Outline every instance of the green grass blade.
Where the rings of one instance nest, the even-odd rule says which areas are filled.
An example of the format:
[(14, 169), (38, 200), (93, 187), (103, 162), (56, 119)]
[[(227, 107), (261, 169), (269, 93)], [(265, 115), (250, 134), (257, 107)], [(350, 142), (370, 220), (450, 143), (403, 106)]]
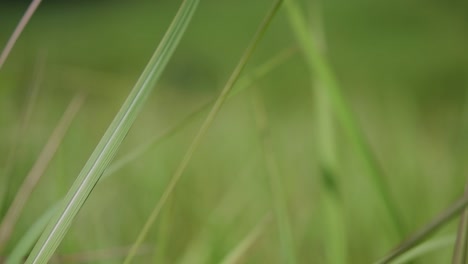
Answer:
[(198, 0), (185, 0), (182, 5), (160, 44), (136, 84), (119, 111), (71, 188), (67, 194), (59, 212), (53, 218), (46, 228), (30, 255), (26, 263), (46, 263), (50, 258), (62, 240), (70, 226), (72, 221), (82, 206), (103, 173), (116, 153), (125, 136), (128, 132), (136, 117), (165, 67), (185, 31), (198, 4)]
[[(102, 177), (103, 179), (116, 172), (126, 165), (133, 161), (138, 157), (151, 148), (153, 148), (167, 139), (179, 132), (193, 120), (199, 117), (213, 105), (216, 100), (215, 98), (203, 105), (195, 111), (190, 114), (177, 124), (171, 128), (162, 133), (162, 135), (158, 135), (133, 150), (112, 164), (111, 164)], [(241, 92), (252, 86), (253, 83), (259, 79), (265, 76), (280, 65), (294, 54), (296, 50), (295, 48), (289, 48), (276, 55), (247, 74), (240, 78), (229, 94), (227, 100), (232, 98)]]
[[(347, 263), (347, 242), (346, 219), (344, 213), (340, 191), (340, 179), (338, 178), (340, 170), (338, 156), (336, 122), (331, 99), (325, 87), (319, 80), (316, 79), (311, 82), (313, 89), (316, 120), (317, 134), (315, 141), (320, 166), (319, 173), (321, 176), (321, 190), (323, 190), (321, 202), (322, 208), (322, 214), (324, 222), (321, 235), (324, 241), (323, 249), (325, 257), (327, 263), (334, 264), (343, 264)], [(321, 10), (319, 1), (314, 1), (312, 11), (314, 20), (312, 25), (310, 26), (312, 34), (316, 37), (321, 54), (325, 54), (326, 48), (326, 42)], [(309, 66), (310, 76), (314, 76), (314, 69)]]
[(12, 34), (2, 52), (0, 55), (0, 69), (2, 68), (17, 40), (21, 34), (38, 7), (42, 1), (43, 0), (33, 0), (31, 3)]
[[(57, 255), (57, 254), (53, 256), (50, 262), (54, 264), (57, 263), (116, 263), (116, 261), (121, 260), (127, 255), (130, 246), (117, 246), (119, 247), (106, 248), (74, 253), (69, 254)], [(153, 253), (152, 248), (155, 246), (147, 244), (149, 245), (143, 245), (139, 248), (137, 253), (139, 256), (148, 255)]]
[(324, 227), (323, 226), (324, 234), (323, 232), (325, 244), (324, 247), (324, 252), (327, 262), (327, 263), (340, 264), (347, 263), (347, 252), (346, 219), (343, 212), (344, 212), (342, 201), (336, 180), (336, 177), (332, 173), (324, 168), (323, 167), (321, 172), (322, 176), (322, 184), (324, 191), (324, 195), (322, 203), (323, 207)]
[(282, 177), (274, 151), (268, 123), (266, 111), (261, 101), (255, 96), (253, 99), (253, 105), (256, 123), (263, 152), (263, 156), (266, 172), (269, 178), (273, 207), (280, 238), (280, 249), (282, 253), (283, 262), (291, 264), (297, 263), (292, 227), (289, 219), (286, 194), (283, 185), (284, 185)]
[(30, 251), (34, 244), (38, 239), (41, 234), (44, 230), (50, 220), (54, 215), (60, 207), (60, 203), (56, 203), (53, 207), (51, 207), (38, 219), (34, 223), (23, 236), (20, 240), (15, 246), (13, 250), (9, 255), (6, 262), (8, 264), (19, 264), (24, 263), (24, 259)]
[[(100, 180), (101, 181), (108, 178), (125, 166), (135, 160), (149, 150), (157, 147), (158, 145), (179, 132), (191, 122), (207, 110), (215, 100), (212, 100), (190, 114), (181, 121), (161, 134), (156, 136), (139, 146), (111, 164), (106, 170)], [(239, 93), (252, 86), (255, 81), (263, 77), (291, 57), (296, 52), (296, 48), (288, 48), (254, 69), (250, 73), (243, 76), (238, 82), (228, 97), (229, 99), (235, 96)], [(59, 209), (59, 204), (63, 199), (56, 202), (37, 219), (30, 229), (34, 228), (37, 226), (42, 226), (42, 229), (38, 232), (34, 232), (29, 229), (21, 239), (24, 242), (15, 246), (14, 250), (15, 254), (23, 257), (27, 255), (45, 227), (45, 225), (41, 225), (38, 223), (45, 220), (47, 223), (53, 215), (50, 211)], [(30, 246), (20, 246), (24, 244)]]
[[(457, 233), (456, 243), (454, 248), (454, 252), (452, 262), (454, 264), (463, 264), (467, 263), (467, 259), (468, 235), (468, 211), (465, 209), (461, 216), (459, 225)], [(468, 195), (468, 185), (466, 188), (465, 195)]]
[(424, 240), (449, 221), (459, 214), (467, 207), (468, 203), (468, 196), (464, 196), (457, 201), (450, 207), (443, 212), (427, 225), (406, 240), (384, 257), (380, 260), (376, 262), (380, 264), (389, 263), (406, 252), (407, 252)]
[(258, 224), (257, 224), (239, 244), (229, 253), (227, 255), (221, 262), (221, 264), (232, 264), (241, 263), (241, 261), (245, 256), (246, 254), (252, 247), (265, 230), (269, 222), (270, 218), (267, 214)]
[(448, 236), (434, 239), (426, 242), (402, 255), (402, 256), (391, 263), (393, 264), (402, 264), (409, 263), (413, 260), (426, 254), (451, 246), (455, 243), (455, 236)]
[[(144, 240), (149, 230), (155, 221), (166, 201), (173, 191), (184, 172), (192, 157), (195, 151), (198, 147), (202, 139), (218, 114), (233, 87), (238, 80), (241, 73), (257, 46), (281, 5), (282, 0), (276, 0), (271, 9), (263, 21), (245, 52), (242, 56), (240, 60), (214, 104), (187, 150), (182, 160), (178, 166), (169, 183), (155, 207), (148, 218), (134, 244), (134, 249), (136, 249)], [(131, 262), (134, 255), (134, 251), (131, 251), (124, 263), (127, 264)]]
[[(464, 264), (468, 262), (468, 210), (465, 209), (461, 217), (457, 233), (457, 237), (453, 255), (452, 263), (457, 264)], [(460, 157), (458, 163), (458, 174), (464, 178), (465, 173), (465, 169), (464, 165), (466, 161), (465, 157), (467, 156), (468, 152), (468, 92), (466, 92), (464, 107), (461, 119), (461, 137), (457, 143), (456, 156)], [(468, 182), (465, 186), (465, 196), (468, 196)]]
[(80, 95), (76, 95), (72, 100), (54, 129), (34, 164), (24, 179), (15, 196), (4, 217), (0, 222), (0, 252), (9, 240), (19, 218), (30, 196), (38, 184), (56, 153), (72, 122), (79, 110), (84, 100), (84, 96)]
[(239, 171), (234, 174), (228, 188), (211, 212), (204, 217), (207, 224), (203, 226), (188, 244), (183, 253), (175, 263), (180, 264), (202, 264), (214, 261), (212, 257), (215, 250), (209, 241), (213, 241), (213, 237), (222, 236), (223, 234), (218, 235), (218, 231), (213, 229), (213, 223), (221, 223), (225, 227), (235, 225), (236, 219), (239, 219), (246, 207), (252, 200), (253, 196), (245, 194), (239, 197), (239, 190), (245, 189), (245, 186), (251, 183), (251, 178), (258, 162), (258, 154), (256, 150), (252, 149), (249, 153)]
[(396, 231), (402, 237), (405, 233), (405, 229), (401, 220), (396, 206), (391, 198), (390, 191), (385, 182), (382, 171), (375, 157), (369, 147), (362, 132), (361, 132), (352, 112), (341, 92), (339, 84), (330, 66), (324, 56), (321, 54), (317, 44), (310, 33), (300, 8), (296, 1), (292, 0), (287, 0), (286, 5), (290, 22), (305, 56), (306, 61), (326, 90), (326, 92), (331, 101), (334, 110), (340, 122), (359, 155), (364, 161), (367, 172), (391, 218)]
[(16, 161), (18, 149), (22, 140), (24, 139), (25, 133), (28, 129), (33, 111), (35, 107), (40, 88), (44, 79), (47, 57), (45, 52), (41, 52), (37, 55), (37, 59), (34, 68), (31, 85), (27, 93), (28, 94), (26, 103), (24, 107), (24, 111), (21, 115), (21, 120), (18, 129), (14, 135), (14, 137), (11, 141), (11, 146), (8, 152), (6, 160), (1, 171), (2, 175), (1, 179), (2, 183), (0, 187), (0, 219), (4, 216), (6, 208), (8, 204), (9, 191), (12, 189), (11, 184), (13, 175), (11, 173)]

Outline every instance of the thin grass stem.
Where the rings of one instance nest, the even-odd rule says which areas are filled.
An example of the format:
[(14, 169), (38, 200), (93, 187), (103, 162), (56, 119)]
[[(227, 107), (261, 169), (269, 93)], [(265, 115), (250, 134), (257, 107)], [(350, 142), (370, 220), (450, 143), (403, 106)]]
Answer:
[(213, 224), (223, 223), (224, 226), (229, 226), (233, 225), (236, 218), (245, 210), (245, 206), (251, 202), (251, 197), (247, 195), (243, 195), (239, 198), (239, 190), (245, 188), (246, 184), (246, 177), (251, 176), (258, 162), (257, 155), (259, 154), (254, 150), (247, 152), (251, 154), (245, 158), (245, 161), (239, 171), (231, 178), (235, 180), (231, 183), (229, 188), (223, 195), (217, 204), (206, 218), (207, 225), (205, 225), (191, 241), (182, 255), (179, 260), (174, 263), (181, 264), (204, 263), (210, 262), (208, 258), (212, 255), (213, 247), (205, 245), (205, 241), (209, 241), (213, 237), (213, 233), (210, 232)]
[(273, 145), (268, 122), (266, 111), (264, 108), (263, 104), (256, 95), (253, 99), (254, 114), (258, 132), (261, 143), (264, 162), (270, 185), (274, 212), (280, 239), (280, 248), (284, 262), (291, 264), (297, 263), (293, 234), (288, 212), (286, 193), (283, 187), (283, 182), (277, 159), (274, 153)]
[[(465, 209), (462, 214), (459, 224), (457, 232), (456, 242), (454, 247), (454, 251), (452, 261), (453, 264), (463, 264), (467, 263), (467, 257), (468, 237), (468, 210)], [(465, 188), (465, 196), (468, 196), (468, 184)]]
[(448, 236), (434, 239), (426, 242), (414, 248), (393, 261), (392, 264), (404, 264), (409, 263), (417, 258), (444, 248), (454, 245), (455, 241), (455, 236), (451, 235), (453, 236)]
[[(200, 107), (173, 126), (165, 131), (160, 135), (155, 136), (143, 144), (131, 151), (123, 157), (112, 163), (102, 177), (103, 179), (113, 174), (131, 162), (135, 160), (145, 152), (165, 141), (182, 130), (194, 120), (198, 118), (209, 109), (216, 102), (216, 97)], [(259, 79), (262, 78), (290, 58), (296, 51), (295, 46), (282, 51), (264, 63), (257, 67), (251, 72), (243, 76), (235, 85), (233, 89), (229, 94), (227, 100), (231, 99), (241, 92), (252, 86), (253, 83)]]
[(57, 203), (53, 205), (55, 206), (49, 208), (46, 212), (31, 225), (27, 231), (21, 238), (12, 251), (7, 257), (6, 264), (23, 264), (27, 255), (31, 250), (41, 234), (44, 230), (50, 220), (56, 213), (60, 208), (61, 203)]
[(458, 200), (447, 209), (440, 214), (433, 220), (428, 224), (407, 239), (398, 246), (388, 254), (380, 260), (376, 262), (380, 264), (389, 263), (397, 258), (417, 245), (428, 237), (449, 221), (459, 214), (467, 207), (468, 203), (468, 196), (464, 196)]
[(32, 1), (28, 8), (15, 29), (13, 33), (7, 42), (6, 46), (5, 46), (0, 55), (0, 71), (8, 57), (16, 42), (26, 26), (33, 15), (39, 6), (42, 1), (43, 0), (32, 0)]
[[(452, 264), (464, 264), (468, 262), (468, 210), (465, 209), (461, 217), (457, 232), (457, 237), (453, 255), (452, 260)], [(468, 90), (465, 95), (465, 100), (464, 107), (461, 120), (461, 137), (457, 145), (456, 156), (460, 157), (459, 162), (458, 170), (460, 175), (464, 175), (466, 161), (465, 157), (467, 156), (468, 136)], [(465, 196), (468, 196), (468, 183), (466, 183), (465, 188)]]
[(232, 264), (241, 263), (241, 261), (259, 238), (265, 230), (270, 220), (270, 215), (268, 215), (263, 217), (259, 223), (255, 226), (241, 242), (230, 252), (227, 255), (221, 262), (221, 264)]
[(22, 212), (30, 196), (42, 177), (60, 145), (74, 118), (83, 104), (84, 99), (84, 95), (76, 95), (73, 99), (65, 111), (59, 122), (53, 131), (30, 171), (28, 173), (16, 194), (10, 206), (0, 224), (0, 251), (1, 251), (9, 239), (14, 229), (18, 219)]
[(10, 148), (8, 152), (4, 167), (2, 172), (4, 181), (1, 187), (2, 191), (1, 190), (2, 196), (0, 202), (0, 218), (3, 218), (7, 206), (10, 189), (10, 185), (12, 181), (12, 177), (11, 173), (15, 163), (18, 154), (18, 150), (21, 142), (24, 138), (24, 136), (29, 126), (33, 111), (36, 104), (40, 88), (44, 78), (46, 65), (47, 54), (41, 51), (38, 55), (35, 63), (32, 81), (29, 88), (27, 101), (20, 119), (20, 124), (15, 134)]
[[(90, 263), (101, 262), (106, 260), (121, 259), (125, 257), (128, 253), (131, 247), (132, 246), (122, 246), (118, 247), (104, 249), (96, 250), (63, 255), (54, 255), (51, 259), (50, 263)], [(148, 245), (141, 245), (137, 250), (137, 255), (141, 256), (146, 255), (153, 253), (154, 245)]]
[[(192, 157), (215, 118), (218, 114), (222, 106), (226, 100), (230, 92), (237, 81), (241, 73), (257, 46), (278, 10), (283, 0), (276, 0), (272, 8), (267, 15), (240, 60), (217, 99), (200, 128), (189, 146), (165, 190), (151, 213), (139, 234), (134, 244), (135, 250), (143, 242), (151, 227), (155, 221), (166, 201), (172, 193), (177, 184), (184, 172)], [(124, 263), (127, 264), (131, 263), (134, 255), (134, 251), (131, 251)]]

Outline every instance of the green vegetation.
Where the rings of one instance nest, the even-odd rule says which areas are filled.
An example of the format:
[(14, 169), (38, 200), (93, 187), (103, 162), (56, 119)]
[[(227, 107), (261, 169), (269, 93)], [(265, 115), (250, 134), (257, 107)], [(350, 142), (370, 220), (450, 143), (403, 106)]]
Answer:
[[(465, 3), (410, 3), (400, 0), (384, 3), (361, 0), (350, 1), (257, 0), (221, 1), (197, 0), (165, 1), (89, 1), (78, 4), (43, 1), (10, 50), (0, 69), (0, 197), (0, 262), (20, 263), (118, 263), (409, 263), (463, 263), (466, 257), (466, 216), (461, 223), (450, 221), (463, 213), (468, 201), (464, 195), (468, 165), (468, 62)], [(0, 50), (5, 45), (29, 5), (16, 2), (0, 5)]]

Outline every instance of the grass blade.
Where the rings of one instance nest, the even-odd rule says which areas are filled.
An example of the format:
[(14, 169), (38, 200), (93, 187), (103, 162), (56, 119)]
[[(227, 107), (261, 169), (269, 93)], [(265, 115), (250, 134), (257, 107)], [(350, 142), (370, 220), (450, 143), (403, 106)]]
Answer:
[(30, 227), (26, 233), (15, 246), (13, 250), (9, 255), (6, 262), (8, 264), (19, 264), (24, 263), (24, 259), (30, 251), (50, 220), (59, 208), (60, 204), (58, 203), (53, 207), (49, 208), (41, 217), (34, 222), (34, 224)]
[(468, 196), (464, 196), (454, 203), (451, 207), (447, 209), (427, 225), (413, 235), (393, 250), (387, 255), (380, 260), (375, 263), (381, 264), (386, 263), (390, 263), (390, 262), (403, 254), (408, 251), (428, 237), (437, 230), (464, 210), (468, 204)]
[[(276, 0), (272, 8), (267, 15), (240, 60), (214, 104), (200, 128), (187, 150), (182, 160), (178, 166), (163, 194), (148, 218), (136, 240), (134, 247), (135, 250), (144, 240), (150, 228), (153, 224), (166, 201), (171, 194), (184, 172), (192, 157), (195, 151), (198, 147), (202, 139), (213, 122), (227, 98), (234, 85), (237, 81), (247, 62), (250, 58), (273, 18), (277, 12), (283, 1), (281, 0)], [(124, 263), (127, 264), (131, 262), (134, 255), (134, 251), (131, 251)]]
[(28, 96), (24, 111), (21, 115), (21, 119), (19, 127), (12, 141), (11, 147), (8, 152), (6, 161), (2, 171), (4, 180), (0, 190), (1, 195), (0, 200), (0, 217), (3, 217), (7, 206), (10, 188), (11, 179), (12, 177), (11, 172), (14, 166), (19, 146), (30, 123), (30, 121), (44, 76), (46, 60), (46, 53), (40, 53), (37, 57), (34, 68), (34, 71), (31, 84), (28, 92)]
[[(155, 136), (143, 144), (131, 151), (121, 158), (112, 163), (106, 170), (100, 180), (101, 181), (108, 178), (125, 166), (136, 159), (150, 149), (158, 146), (158, 145), (179, 132), (193, 120), (201, 115), (206, 110), (210, 107), (215, 100), (212, 100), (190, 114), (188, 116), (171, 128), (167, 130), (160, 135)], [(277, 67), (287, 59), (289, 59), (295, 53), (296, 49), (294, 48), (290, 48), (281, 52), (266, 62), (256, 68), (249, 74), (240, 79), (233, 91), (229, 94), (228, 99), (233, 97), (251, 86), (253, 82), (263, 77)], [(27, 255), (43, 230), (46, 224), (41, 225), (44, 221), (47, 223), (53, 215), (49, 212), (59, 210), (59, 205), (62, 200), (60, 200), (55, 203), (39, 217), (30, 229), (41, 229), (38, 231), (28, 230), (25, 235), (21, 238), (22, 242), (16, 245), (12, 254), (18, 261), (23, 257)], [(37, 227), (42, 225), (42, 228)], [(13, 263), (20, 263), (18, 262), (10, 262)], [(22, 256), (20, 258), (16, 256)]]
[(254, 113), (258, 131), (262, 145), (263, 156), (266, 172), (268, 174), (273, 202), (273, 207), (280, 238), (282, 257), (283, 255), (283, 262), (292, 264), (297, 263), (292, 229), (288, 214), (287, 201), (281, 175), (274, 151), (270, 134), (266, 112), (263, 105), (257, 97), (253, 98)]
[[(326, 89), (320, 80), (314, 79), (312, 83), (314, 98), (315, 112), (317, 123), (317, 135), (315, 140), (317, 147), (317, 152), (319, 159), (319, 173), (321, 176), (321, 190), (323, 190), (322, 207), (322, 213), (324, 224), (322, 236), (324, 241), (324, 254), (327, 263), (336, 264), (342, 264), (347, 263), (347, 245), (345, 217), (340, 192), (340, 179), (338, 178), (340, 170), (337, 152), (339, 150), (337, 147), (336, 122), (331, 99)], [(326, 53), (326, 43), (322, 15), (319, 1), (314, 1), (313, 12), (314, 23), (311, 26), (311, 31), (316, 37), (317, 45), (322, 55)], [(314, 69), (309, 66), (310, 75), (314, 76)]]
[[(454, 264), (465, 264), (467, 260), (468, 234), (468, 210), (465, 209), (461, 216), (459, 225), (457, 233), (456, 243), (454, 248), (454, 252), (452, 262)], [(467, 185), (465, 192), (465, 196), (468, 196), (468, 187)]]
[(403, 264), (408, 263), (416, 258), (440, 249), (451, 246), (455, 243), (455, 237), (453, 236), (446, 236), (448, 237), (443, 237), (431, 240), (426, 242), (402, 255), (402, 256), (398, 258), (394, 261), (391, 263), (396, 264)]
[(0, 224), (0, 251), (1, 251), (9, 239), (15, 227), (17, 221), (30, 196), (44, 173), (59, 147), (66, 133), (83, 102), (85, 98), (81, 95), (77, 95), (71, 102), (65, 111), (62, 117), (52, 133), (33, 166), (29, 172), (18, 190), (10, 206)]
[(227, 234), (219, 234), (218, 229), (212, 230), (215, 228), (212, 223), (222, 223), (222, 225), (226, 227), (234, 225), (236, 220), (240, 217), (247, 204), (251, 203), (252, 196), (246, 194), (241, 197), (238, 196), (239, 190), (243, 190), (248, 183), (246, 178), (250, 178), (255, 169), (258, 162), (257, 156), (258, 154), (256, 150), (252, 149), (249, 153), (239, 171), (235, 173), (234, 177), (231, 177), (233, 180), (229, 186), (230, 186), (219, 200), (217, 204), (209, 214), (205, 218), (206, 224), (199, 230), (197, 235), (193, 237), (186, 248), (177, 261), (173, 262), (179, 264), (202, 264), (214, 261), (212, 257), (216, 249), (207, 241), (213, 241), (214, 237), (226, 235)]
[(318, 46), (313, 40), (313, 36), (310, 34), (304, 17), (297, 2), (293, 0), (287, 0), (286, 5), (290, 22), (305, 56), (305, 59), (309, 66), (315, 73), (317, 77), (325, 89), (325, 91), (330, 99), (334, 110), (340, 122), (359, 155), (363, 160), (368, 174), (377, 191), (380, 196), (385, 207), (390, 216), (396, 231), (400, 236), (404, 236), (405, 229), (401, 220), (396, 206), (391, 198), (390, 191), (385, 182), (382, 170), (366, 141), (350, 108), (341, 92), (339, 84), (335, 77), (331, 68), (325, 57), (322, 55)]
[[(162, 133), (162, 135), (158, 135), (133, 150), (109, 166), (103, 176), (105, 178), (114, 173), (137, 158), (149, 149), (154, 147), (180, 131), (193, 120), (199, 117), (213, 105), (216, 99), (213, 99), (203, 105), (195, 111), (190, 114), (177, 124), (171, 128)], [(227, 100), (235, 96), (239, 93), (252, 86), (255, 81), (263, 77), (277, 67), (287, 59), (291, 57), (295, 53), (296, 49), (294, 48), (288, 48), (256, 68), (249, 74), (245, 75), (238, 81), (229, 94)]]
[(221, 264), (233, 264), (240, 263), (242, 259), (250, 248), (252, 247), (265, 230), (265, 229), (269, 222), (270, 218), (267, 214), (259, 223), (258, 223), (240, 243), (225, 257)]
[(183, 3), (169, 28), (157, 49), (134, 87), (104, 135), (67, 194), (59, 212), (55, 215), (36, 244), (26, 263), (46, 263), (55, 251), (69, 228), (73, 220), (103, 173), (116, 153), (120, 145), (165, 67), (173, 53), (190, 21), (199, 1), (196, 0), (186, 0)]
[(12, 34), (2, 52), (0, 55), (0, 69), (1, 69), (9, 55), (17, 40), (23, 31), (25, 27), (31, 18), (42, 1), (43, 0), (33, 0), (31, 3)]
[(347, 245), (345, 215), (344, 217), (342, 199), (339, 191), (338, 184), (335, 176), (331, 174), (332, 172), (326, 170), (326, 168), (321, 168), (322, 184), (324, 191), (323, 203), (324, 231), (323, 235), (325, 243), (324, 253), (328, 263), (339, 264), (347, 263)]
[[(452, 263), (457, 264), (463, 264), (467, 263), (468, 257), (468, 210), (465, 209), (461, 217), (457, 233), (457, 238), (454, 250), (453, 256)], [(459, 141), (456, 145), (458, 150), (456, 154), (457, 157), (460, 157), (459, 162), (458, 168), (460, 176), (464, 175), (466, 161), (465, 158), (467, 156), (468, 138), (468, 92), (466, 92), (463, 113), (461, 119), (461, 131)], [(465, 196), (468, 196), (468, 182), (465, 187)]]
[[(64, 255), (54, 255), (50, 262), (52, 263), (102, 263), (111, 260), (123, 259), (128, 253), (130, 246), (121, 246), (112, 248), (95, 250), (86, 252), (76, 253)], [(142, 245), (137, 252), (138, 255), (145, 255), (152, 254), (153, 245)]]

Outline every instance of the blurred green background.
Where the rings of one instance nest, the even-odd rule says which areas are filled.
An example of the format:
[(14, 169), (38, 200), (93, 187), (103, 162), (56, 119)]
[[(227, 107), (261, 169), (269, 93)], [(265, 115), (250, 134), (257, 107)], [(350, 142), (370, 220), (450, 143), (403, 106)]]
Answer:
[[(322, 17), (328, 57), (358, 121), (387, 177), (387, 182), (408, 230), (415, 231), (462, 195), (467, 175), (468, 77), (468, 4), (463, 1), (412, 1), (328, 0), (318, 4), (314, 1), (301, 1), (312, 25), (318, 13)], [(78, 92), (87, 93), (86, 101), (24, 211), (7, 250), (11, 250), (24, 232), (47, 207), (65, 194), (137, 79), (177, 10), (180, 1), (44, 1), (22, 35), (0, 73), (0, 160), (3, 164), (18, 134), (22, 135), (8, 186), (0, 197), (3, 204), (8, 204), (73, 96)], [(283, 181), (299, 263), (327, 263), (324, 249), (327, 238), (321, 204), (325, 193), (319, 175), (317, 152), (317, 123), (315, 119), (312, 79), (300, 50), (296, 52), (247, 91), (239, 94), (227, 103), (196, 154), (182, 180), (146, 242), (150, 250), (137, 259), (138, 263), (217, 263), (241, 241), (272, 207), (268, 179), (265, 172), (251, 101), (253, 90), (265, 102), (273, 145)], [(151, 98), (128, 135), (117, 159), (166, 130), (218, 94), (272, 2), (268, 0), (247, 0), (225, 1), (202, 0), (194, 19)], [(189, 123), (182, 132), (154, 147), (95, 188), (56, 254), (63, 255), (131, 245), (164, 188), (204, 117)], [(367, 176), (363, 175), (362, 162), (343, 133), (338, 132), (340, 176), (338, 186), (345, 225), (348, 263), (368, 263), (379, 258), (399, 242), (389, 227)], [(297, 45), (288, 23), (285, 11), (281, 10), (248, 65), (246, 73), (284, 50)], [(244, 259), (245, 263), (281, 263), (278, 233), (271, 222)], [(4, 45), (27, 6), (27, 2), (3, 1), (0, 7), (0, 46)], [(44, 75), (28, 131), (19, 132), (20, 121), (39, 60), (44, 66)], [(449, 247), (429, 253), (420, 263), (448, 263), (453, 249)], [(121, 263), (118, 258), (94, 260), (89, 263)], [(457, 226), (454, 222), (438, 234), (453, 234)]]

